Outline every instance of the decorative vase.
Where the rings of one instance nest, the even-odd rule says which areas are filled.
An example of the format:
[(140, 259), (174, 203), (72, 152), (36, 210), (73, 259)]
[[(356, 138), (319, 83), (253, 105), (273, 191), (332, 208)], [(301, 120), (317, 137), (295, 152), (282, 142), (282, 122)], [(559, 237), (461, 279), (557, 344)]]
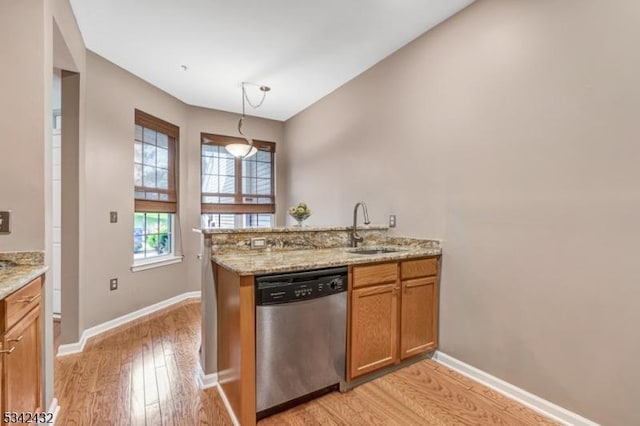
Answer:
[(294, 226), (301, 227), (306, 226), (305, 224), (304, 226), (304, 221), (311, 215), (309, 214), (305, 215), (290, 215), (296, 220), (297, 224)]

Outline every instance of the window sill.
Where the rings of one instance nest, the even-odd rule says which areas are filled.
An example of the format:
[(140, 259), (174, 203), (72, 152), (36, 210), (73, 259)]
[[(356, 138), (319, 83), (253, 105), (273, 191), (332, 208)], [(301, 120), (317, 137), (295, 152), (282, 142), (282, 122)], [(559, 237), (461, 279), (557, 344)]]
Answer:
[(182, 262), (184, 256), (177, 256), (171, 255), (169, 256), (164, 256), (153, 259), (146, 259), (134, 262), (134, 263), (131, 267), (131, 272), (137, 272), (178, 263)]

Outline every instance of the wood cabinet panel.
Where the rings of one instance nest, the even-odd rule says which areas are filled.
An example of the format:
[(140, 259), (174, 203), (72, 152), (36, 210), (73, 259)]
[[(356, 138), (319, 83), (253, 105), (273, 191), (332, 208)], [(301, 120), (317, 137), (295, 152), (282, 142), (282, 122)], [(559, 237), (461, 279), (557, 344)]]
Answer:
[(438, 296), (437, 291), (437, 276), (412, 280), (402, 281), (401, 323), (400, 344), (401, 352), (399, 357), (403, 360), (417, 354), (435, 349), (437, 345), (437, 320), (438, 316), (437, 307)]
[(37, 305), (40, 304), (42, 278), (37, 278), (30, 283), (18, 290), (8, 296), (0, 302), (0, 309), (1, 313), (0, 318), (0, 330), (6, 330), (10, 328), (21, 318)]
[(386, 366), (394, 364), (398, 358), (397, 344), (398, 340), (398, 286), (394, 283), (352, 290), (351, 303), (352, 327), (350, 337), (351, 341), (350, 378), (352, 379)]
[(241, 276), (215, 263), (214, 268), (215, 283), (217, 294), (217, 304), (218, 380), (232, 410), (241, 424), (250, 426), (256, 424), (255, 373), (255, 307), (254, 276)]
[(4, 334), (2, 340), (2, 351), (9, 351), (2, 354), (2, 394), (3, 398), (2, 405), (2, 412), (36, 412), (41, 410), (40, 396), (41, 392), (40, 376), (41, 346), (40, 305), (33, 309), (13, 327)]
[(378, 264), (354, 266), (350, 276), (350, 302), (348, 351), (348, 380), (353, 379), (399, 362), (415, 355), (437, 349), (438, 339), (438, 279), (439, 257), (430, 257)]
[(362, 266), (354, 266), (352, 271), (353, 283), (353, 288), (357, 288), (369, 285), (391, 283), (397, 282), (398, 276), (398, 265), (396, 261), (392, 263), (387, 263)]
[(401, 271), (401, 279), (403, 280), (438, 275), (438, 258), (428, 258), (426, 259), (408, 260), (402, 262), (400, 267)]

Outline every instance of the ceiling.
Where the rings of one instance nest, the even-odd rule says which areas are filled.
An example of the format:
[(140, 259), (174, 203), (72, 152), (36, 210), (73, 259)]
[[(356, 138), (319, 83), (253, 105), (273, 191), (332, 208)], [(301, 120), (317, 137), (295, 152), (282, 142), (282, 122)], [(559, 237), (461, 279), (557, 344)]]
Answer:
[[(328, 0), (321, 1), (295, 0), (181, 0), (70, 0), (87, 48), (174, 96), (188, 104), (235, 112), (241, 112), (241, 82), (245, 81), (268, 85), (272, 88), (263, 105), (256, 110), (249, 109), (246, 114), (279, 120), (286, 120), (345, 83), (440, 22), (470, 4), (473, 0)], [(248, 95), (255, 103), (261, 95), (256, 88), (250, 88)]]

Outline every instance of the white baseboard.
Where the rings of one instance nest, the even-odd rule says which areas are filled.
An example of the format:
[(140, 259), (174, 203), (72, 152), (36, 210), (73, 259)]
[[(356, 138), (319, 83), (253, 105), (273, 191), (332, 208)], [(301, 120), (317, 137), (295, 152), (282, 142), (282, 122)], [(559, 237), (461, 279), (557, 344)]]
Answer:
[(218, 391), (229, 416), (234, 426), (240, 426), (240, 423), (238, 419), (232, 409), (228, 399), (220, 383), (217, 384)]
[(463, 362), (440, 351), (436, 351), (432, 359), (443, 365), (448, 367), (498, 392), (543, 415), (564, 425), (577, 426), (600, 426), (592, 421), (553, 403), (515, 386), (477, 368)]
[(206, 389), (216, 387), (218, 383), (218, 373), (205, 374), (200, 363), (198, 363), (198, 373), (197, 382), (201, 390), (202, 389)]
[(58, 416), (60, 409), (57, 398), (53, 398), (50, 405), (48, 410), (47, 413), (51, 413), (53, 415), (51, 423), (55, 425), (56, 420)]
[(146, 307), (98, 325), (89, 328), (83, 331), (79, 342), (61, 345), (58, 349), (57, 356), (62, 356), (74, 354), (82, 352), (88, 339), (125, 324), (177, 303), (190, 299), (201, 298), (201, 291), (191, 291), (171, 298)]

